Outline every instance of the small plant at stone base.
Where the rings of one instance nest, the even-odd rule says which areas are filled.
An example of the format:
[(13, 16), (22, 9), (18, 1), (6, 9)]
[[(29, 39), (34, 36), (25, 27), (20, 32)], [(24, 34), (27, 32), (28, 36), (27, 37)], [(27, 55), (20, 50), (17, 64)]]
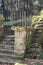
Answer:
[(30, 57), (30, 55), (31, 51), (29, 50), (31, 46), (31, 38), (29, 38), (26, 42), (26, 46), (25, 53), (25, 57), (28, 57), (26, 58)]

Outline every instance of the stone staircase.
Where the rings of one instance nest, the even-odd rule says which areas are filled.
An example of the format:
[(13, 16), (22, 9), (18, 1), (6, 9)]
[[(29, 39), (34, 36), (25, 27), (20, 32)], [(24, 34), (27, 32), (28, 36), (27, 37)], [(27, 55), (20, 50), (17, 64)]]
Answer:
[(35, 33), (31, 36), (33, 36), (32, 41), (33, 46), (36, 47), (37, 47), (38, 40), (42, 31), (41, 29), (35, 29), (34, 32)]
[(14, 34), (11, 33), (13, 32), (8, 33), (10, 32), (6, 33), (5, 34), (5, 35), (1, 41), (0, 44), (0, 62), (11, 62), (9, 63), (16, 62), (20, 62), (22, 60), (16, 60), (22, 57), (20, 56), (22, 55), (19, 55), (15, 53), (14, 54), (14, 50), (15, 38)]
[(9, 59), (12, 59), (14, 56), (14, 37), (15, 36), (11, 35), (12, 36), (9, 35), (5, 36), (0, 44), (0, 58), (2, 58), (7, 59), (5, 58)]
[(43, 21), (41, 21), (36, 24), (37, 26), (34, 30), (34, 32), (32, 36), (33, 38), (32, 37), (32, 42), (33, 44), (38, 43), (38, 39), (39, 39), (41, 32), (42, 34), (43, 26)]
[(43, 27), (43, 20), (41, 21), (36, 24), (37, 26), (38, 27), (34, 28), (34, 31), (32, 35), (32, 44), (33, 48), (36, 48), (34, 49), (39, 48), (38, 41), (39, 38), (41, 33), (42, 33)]
[(37, 25), (36, 29), (35, 27), (32, 35), (32, 51), (33, 49), (36, 53), (35, 53), (36, 55), (38, 51), (39, 53), (41, 50), (39, 47), (38, 40), (40, 36), (41, 32), (42, 34), (43, 26), (43, 21), (38, 22), (36, 25)]

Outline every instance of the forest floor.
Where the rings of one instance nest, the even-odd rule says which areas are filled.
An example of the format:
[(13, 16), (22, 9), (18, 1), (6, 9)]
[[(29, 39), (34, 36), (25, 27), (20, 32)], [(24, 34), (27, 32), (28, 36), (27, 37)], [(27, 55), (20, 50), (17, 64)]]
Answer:
[(23, 61), (24, 64), (31, 65), (43, 65), (43, 60), (39, 59), (31, 59), (25, 58)]

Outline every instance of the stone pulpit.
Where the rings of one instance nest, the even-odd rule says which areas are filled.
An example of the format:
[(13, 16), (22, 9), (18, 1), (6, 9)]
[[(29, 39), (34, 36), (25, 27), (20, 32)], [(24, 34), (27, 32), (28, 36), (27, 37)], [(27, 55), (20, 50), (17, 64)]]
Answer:
[(15, 52), (18, 56), (19, 57), (25, 56), (24, 55), (25, 51), (25, 47), (26, 35), (26, 31), (25, 27), (16, 27), (12, 26), (12, 30), (14, 31), (15, 40), (14, 45), (14, 54)]

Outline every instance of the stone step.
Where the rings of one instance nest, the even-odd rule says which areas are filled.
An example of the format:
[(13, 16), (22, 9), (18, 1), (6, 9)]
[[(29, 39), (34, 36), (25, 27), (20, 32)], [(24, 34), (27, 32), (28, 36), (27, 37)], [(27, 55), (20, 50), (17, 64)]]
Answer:
[(43, 21), (40, 22), (36, 24), (43, 24)]
[(14, 45), (14, 41), (9, 41), (11, 42), (7, 42), (6, 45), (10, 45), (8, 44), (13, 45)]
[(35, 29), (43, 30), (43, 27), (38, 27)]
[(14, 45), (14, 41), (2, 41), (0, 44), (1, 45)]
[(36, 38), (40, 36), (40, 34), (36, 33), (38, 34), (35, 33), (31, 36)]
[(4, 50), (0, 50), (0, 53), (5, 53), (10, 54), (14, 54), (14, 50), (12, 51), (7, 51), (9, 50), (5, 51), (7, 50), (2, 51)]
[[(40, 34), (42, 32), (43, 28), (39, 29), (41, 28), (37, 28), (33, 31)], [(38, 31), (41, 30), (41, 32)]]
[(4, 46), (6, 47), (0, 47), (0, 49), (5, 49), (14, 50), (14, 47), (8, 47)]
[(14, 52), (14, 50), (10, 49), (0, 49), (0, 51), (7, 51)]
[(36, 42), (36, 40), (32, 40), (32, 43), (38, 43), (38, 39)]
[(12, 53), (14, 54), (6, 53), (0, 53), (0, 57), (6, 58), (4, 57), (12, 58), (10, 57), (15, 58), (17, 58), (18, 56), (18, 58), (23, 56), (25, 54), (18, 54)]
[(43, 21), (39, 22), (35, 22), (34, 24), (39, 24), (37, 25), (42, 24), (43, 24)]
[(8, 35), (8, 34), (3, 37), (15, 37), (15, 35)]
[(35, 36), (31, 39), (34, 40), (36, 39), (37, 41), (39, 38), (40, 37), (35, 37)]
[(38, 25), (43, 25), (43, 23), (38, 23)]
[(7, 37), (6, 37), (2, 40), (6, 41), (7, 39), (8, 41), (12, 40), (13, 42), (14, 38), (12, 37), (13, 38)]
[(34, 34), (39, 34), (43, 32), (35, 31), (34, 30)]
[(19, 60), (15, 58), (16, 59), (4, 58), (0, 58), (0, 62), (2, 62), (7, 63), (5, 62), (10, 63), (17, 63), (18, 61), (18, 63), (23, 61), (19, 59)]
[(43, 25), (39, 25), (36, 27), (42, 27), (43, 29)]
[(31, 50), (35, 50), (39, 52), (40, 50), (41, 52), (41, 49), (36, 47), (37, 48), (31, 48)]

